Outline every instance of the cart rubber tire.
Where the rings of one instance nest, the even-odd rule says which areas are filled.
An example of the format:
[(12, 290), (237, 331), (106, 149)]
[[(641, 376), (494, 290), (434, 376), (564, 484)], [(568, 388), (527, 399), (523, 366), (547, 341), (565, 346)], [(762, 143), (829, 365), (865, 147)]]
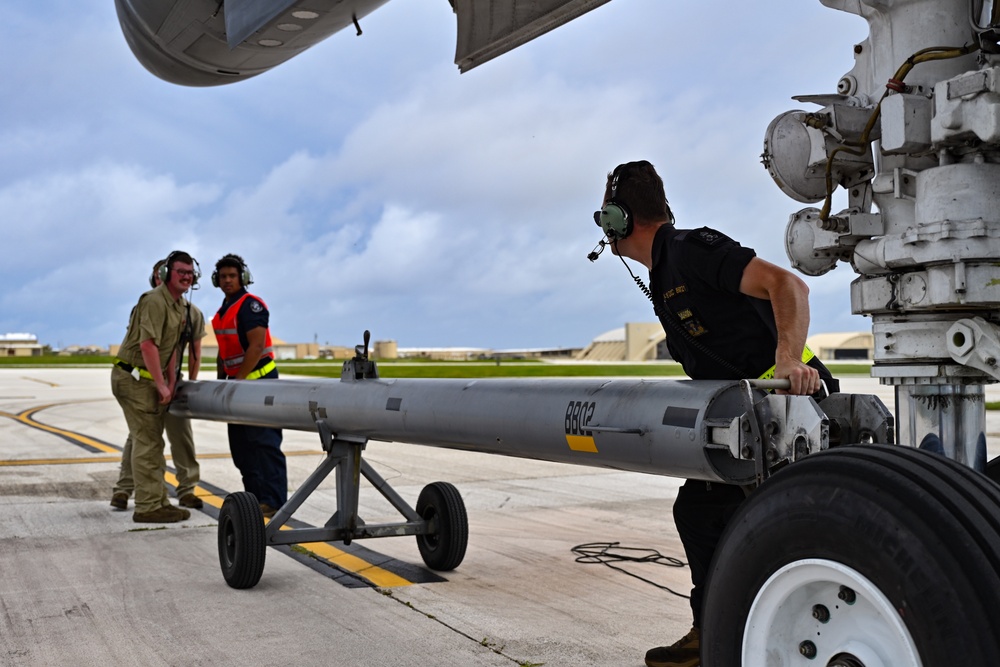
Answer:
[[(832, 449), (808, 457), (776, 473), (749, 497), (725, 530), (708, 575), (702, 621), (702, 667), (731, 667), (735, 665), (797, 664), (811, 651), (815, 665), (1000, 665), (1000, 636), (993, 621), (1000, 606), (1000, 488), (981, 474), (941, 456), (902, 446), (862, 445)], [(849, 598), (837, 598), (846, 577)], [(910, 647), (916, 655), (912, 662), (904, 658)]]
[(236, 492), (226, 496), (219, 514), (218, 545), (220, 564), (224, 578), (229, 586), (236, 589), (246, 589), (254, 587), (260, 580), (264, 568), (266, 548), (264, 517), (255, 495), (248, 492)]
[(468, 521), (465, 505), (456, 487), (446, 482), (434, 482), (424, 487), (419, 495), (415, 510), (423, 519), (433, 522), (434, 532), (416, 536), (419, 551), (424, 562), (431, 570), (448, 571), (455, 569), (463, 560), (466, 552), (469, 534)]

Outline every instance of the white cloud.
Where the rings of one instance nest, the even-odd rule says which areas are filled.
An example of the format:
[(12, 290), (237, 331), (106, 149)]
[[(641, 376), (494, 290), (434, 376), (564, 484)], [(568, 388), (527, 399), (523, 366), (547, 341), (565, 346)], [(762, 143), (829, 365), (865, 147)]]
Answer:
[[(758, 162), (764, 128), (775, 114), (794, 105), (791, 94), (829, 91), (849, 65), (851, 36), (829, 36), (848, 16), (796, 0), (721, 6), (617, 0), (469, 74), (459, 75), (452, 64), (455, 19), (445, 3), (390, 3), (363, 21), (364, 36), (342, 33), (285, 65), (244, 83), (216, 89), (186, 89), (159, 82), (134, 63), (107, 2), (63, 3), (55, 18), (26, 9), (0, 30), (9, 35), (30, 68), (17, 78), (20, 96), (0, 109), (0, 224), (14, 256), (0, 271), (0, 330), (33, 331), (49, 343), (116, 343), (153, 260), (177, 247), (198, 257), (206, 275), (194, 301), (211, 314), (220, 297), (207, 280), (215, 260), (229, 251), (244, 255), (274, 316), (274, 331), (285, 340), (319, 340), (352, 346), (364, 328), (405, 345), (535, 346), (580, 345), (627, 320), (652, 320), (651, 307), (610, 252), (594, 265), (584, 259), (600, 236), (592, 221), (607, 172), (621, 161), (648, 158), (660, 169), (681, 224), (718, 226), (774, 262), (785, 264), (781, 236), (788, 214), (801, 207), (778, 192)], [(810, 280), (814, 293), (845, 304), (850, 268), (841, 266), (836, 276)], [(814, 331), (846, 321), (843, 312), (814, 312)], [(24, 35), (44, 26), (62, 38), (41, 43)]]
[[(110, 332), (119, 331), (156, 258), (170, 252), (192, 210), (212, 202), (218, 194), (214, 187), (197, 184), (181, 186), (165, 175), (151, 175), (131, 166), (100, 164), (75, 173), (65, 172), (9, 183), (0, 189), (0, 209), (3, 213), (6, 260), (0, 268), (0, 313), (0, 329), (25, 330), (71, 343), (107, 345)], [(112, 317), (122, 321), (111, 324)]]

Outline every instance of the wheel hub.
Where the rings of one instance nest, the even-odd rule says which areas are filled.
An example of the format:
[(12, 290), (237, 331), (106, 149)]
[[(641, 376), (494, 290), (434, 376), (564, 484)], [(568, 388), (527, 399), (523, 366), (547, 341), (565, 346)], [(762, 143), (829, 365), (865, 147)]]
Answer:
[(227, 518), (224, 521), (222, 528), (222, 532), (224, 539), (225, 548), (224, 553), (226, 564), (231, 566), (235, 557), (235, 537), (233, 530), (232, 521)]
[(743, 664), (760, 664), (763, 658), (779, 657), (777, 664), (802, 664), (803, 657), (813, 664), (829, 667), (890, 667), (896, 665), (921, 666), (919, 654), (906, 626), (893, 605), (871, 581), (855, 570), (840, 563), (823, 559), (805, 559), (787, 564), (772, 575), (759, 590), (748, 615), (744, 631)]

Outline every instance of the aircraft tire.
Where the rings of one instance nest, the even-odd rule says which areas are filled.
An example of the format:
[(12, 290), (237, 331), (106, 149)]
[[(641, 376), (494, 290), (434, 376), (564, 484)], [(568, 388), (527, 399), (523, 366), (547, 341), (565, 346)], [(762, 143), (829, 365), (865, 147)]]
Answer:
[(226, 496), (219, 514), (218, 545), (220, 564), (224, 578), (229, 586), (236, 589), (246, 589), (254, 587), (260, 580), (264, 568), (266, 549), (266, 543), (264, 518), (255, 495), (248, 492), (235, 492)]
[(985, 472), (986, 476), (994, 482), (1000, 485), (1000, 456), (994, 458), (987, 463)]
[(996, 631), (995, 613), (1000, 606), (1000, 488), (978, 472), (937, 455), (901, 446), (867, 445), (842, 447), (815, 454), (778, 472), (749, 497), (726, 529), (709, 572), (702, 622), (702, 666), (711, 667), (765, 664), (797, 664), (805, 655), (818, 665), (871, 667), (894, 665), (1000, 665), (1000, 637)]
[(446, 482), (434, 482), (424, 487), (419, 495), (415, 510), (424, 520), (435, 521), (435, 529), (433, 533), (416, 536), (419, 551), (424, 562), (431, 570), (448, 571), (455, 569), (463, 561), (468, 542), (468, 520), (465, 505), (456, 487)]

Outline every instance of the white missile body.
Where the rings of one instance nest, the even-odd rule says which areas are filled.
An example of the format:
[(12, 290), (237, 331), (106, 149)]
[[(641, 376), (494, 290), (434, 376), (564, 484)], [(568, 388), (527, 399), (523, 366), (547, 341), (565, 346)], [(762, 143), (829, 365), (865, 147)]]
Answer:
[[(372, 440), (395, 441), (527, 458), (689, 478), (746, 484), (755, 478), (755, 437), (760, 437), (768, 463), (791, 460), (828, 448), (831, 420), (810, 397), (772, 395), (732, 381), (605, 379), (378, 379), (345, 373), (348, 379), (226, 381), (184, 382), (170, 411), (180, 416), (306, 431), (328, 429), (334, 438), (353, 442)], [(862, 397), (876, 421), (856, 436), (869, 442), (891, 442), (891, 418), (876, 397)], [(836, 395), (825, 400), (837, 406), (834, 422), (835, 439), (846, 440), (843, 425), (858, 419), (839, 414), (858, 401)]]

